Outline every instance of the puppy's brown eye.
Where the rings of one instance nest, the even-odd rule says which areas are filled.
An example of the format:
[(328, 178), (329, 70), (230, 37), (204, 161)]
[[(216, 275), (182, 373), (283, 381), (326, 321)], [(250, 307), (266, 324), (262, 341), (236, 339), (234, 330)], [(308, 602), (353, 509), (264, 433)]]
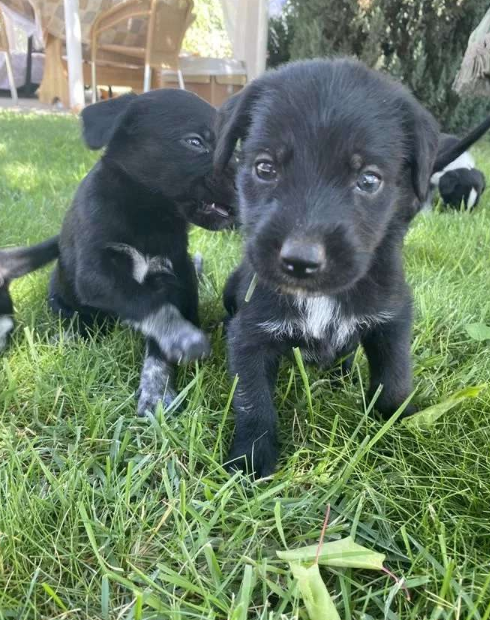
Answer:
[(363, 172), (359, 177), (357, 181), (357, 186), (361, 191), (372, 194), (376, 192), (380, 187), (382, 182), (380, 176), (379, 176), (373, 172)]
[(277, 176), (277, 171), (274, 165), (271, 161), (266, 161), (262, 160), (255, 163), (255, 171), (258, 177), (259, 178), (264, 181), (274, 181)]

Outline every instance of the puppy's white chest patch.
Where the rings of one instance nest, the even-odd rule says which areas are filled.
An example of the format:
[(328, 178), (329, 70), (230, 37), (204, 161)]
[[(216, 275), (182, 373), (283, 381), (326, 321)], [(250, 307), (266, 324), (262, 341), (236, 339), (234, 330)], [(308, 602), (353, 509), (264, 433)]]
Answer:
[(328, 335), (333, 346), (338, 349), (345, 345), (358, 328), (389, 320), (392, 316), (390, 312), (382, 313), (372, 316), (343, 316), (339, 303), (330, 297), (296, 297), (295, 304), (299, 314), (291, 319), (286, 319), (281, 321), (269, 320), (261, 323), (260, 327), (277, 338), (289, 338), (300, 337), (307, 341), (312, 340), (320, 340)]
[(306, 339), (310, 338), (319, 339), (324, 335), (328, 327), (332, 327), (335, 332), (339, 332), (339, 339), (344, 340), (343, 332), (349, 332), (348, 321), (339, 317), (339, 307), (338, 303), (328, 297), (316, 297), (314, 298), (298, 298), (295, 304), (300, 313), (298, 325), (303, 334)]
[(264, 330), (278, 338), (286, 337), (287, 338), (300, 337), (306, 340), (320, 339), (325, 336), (327, 329), (334, 335), (334, 339), (338, 345), (343, 344), (355, 329), (356, 322), (340, 316), (340, 304), (328, 297), (296, 297), (294, 304), (298, 312), (295, 317), (282, 320), (269, 320), (259, 324)]
[(347, 343), (358, 327), (361, 322), (355, 317), (350, 317), (342, 316), (341, 308), (338, 302), (328, 297), (315, 297), (311, 298), (298, 298), (295, 305), (300, 312), (299, 323), (299, 327), (305, 340), (324, 338), (328, 330), (331, 340), (332, 345), (336, 348), (340, 348)]
[(4, 349), (7, 343), (7, 337), (10, 331), (12, 331), (14, 324), (12, 317), (5, 315), (0, 315), (0, 352)]
[(115, 243), (108, 246), (112, 249), (126, 254), (131, 258), (133, 265), (132, 275), (135, 280), (141, 284), (143, 283), (148, 275), (159, 273), (165, 273), (170, 275), (174, 274), (173, 265), (170, 259), (162, 256), (153, 256), (145, 255), (135, 248), (129, 245), (120, 243)]

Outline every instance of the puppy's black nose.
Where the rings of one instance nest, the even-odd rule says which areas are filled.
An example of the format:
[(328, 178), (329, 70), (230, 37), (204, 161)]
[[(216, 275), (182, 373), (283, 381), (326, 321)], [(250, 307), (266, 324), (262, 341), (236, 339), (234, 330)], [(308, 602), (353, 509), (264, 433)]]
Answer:
[(315, 274), (324, 268), (326, 263), (326, 257), (324, 248), (321, 244), (314, 242), (310, 242), (293, 239), (287, 239), (282, 246), (280, 253), (280, 260), (282, 270), (289, 275), (299, 278), (306, 278)]

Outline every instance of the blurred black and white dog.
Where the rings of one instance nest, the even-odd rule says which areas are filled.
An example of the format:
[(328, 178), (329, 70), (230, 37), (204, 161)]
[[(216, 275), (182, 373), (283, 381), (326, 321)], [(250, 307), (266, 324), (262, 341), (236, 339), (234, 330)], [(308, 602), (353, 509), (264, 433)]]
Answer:
[[(454, 135), (441, 133), (439, 140), (439, 153), (441, 161), (435, 166), (436, 170), (431, 177), (429, 194), (423, 206), (423, 210), (431, 210), (437, 190), (444, 205), (459, 210), (462, 206), (467, 210), (471, 210), (478, 205), (480, 198), (486, 187), (486, 181), (482, 172), (476, 168), (474, 159), (471, 153), (467, 150), (441, 168), (442, 157), (450, 152), (452, 148), (457, 148), (460, 152), (462, 140)], [(490, 126), (489, 119), (485, 119), (469, 136), (464, 139), (468, 148), (486, 132)], [(444, 160), (447, 161), (447, 154)]]
[(33, 271), (54, 260), (58, 255), (58, 237), (54, 237), (44, 242), (30, 247), (20, 247), (8, 248), (0, 250), (0, 353), (6, 346), (10, 335), (14, 327), (14, 321), (13, 316), (14, 310), (9, 288), (11, 281)]
[(209, 354), (210, 346), (207, 337), (199, 327), (197, 282), (194, 264), (188, 253), (188, 230), (190, 222), (215, 231), (234, 224), (234, 166), (225, 166), (218, 175), (213, 170), (215, 109), (194, 94), (181, 90), (163, 89), (137, 96), (132, 94), (87, 107), (82, 113), (84, 137), (89, 147), (96, 149), (106, 146), (104, 154), (80, 185), (70, 209), (65, 218), (60, 236), (60, 257), (52, 276), (49, 301), (53, 310), (68, 318), (76, 316), (79, 326), (84, 329), (95, 321), (119, 318), (146, 337), (146, 352), (138, 394), (138, 413), (142, 415), (162, 401), (167, 404), (175, 398), (171, 364), (199, 359)]
[[(297, 62), (261, 76), (224, 105), (218, 116), (217, 174), (224, 170), (240, 140), (238, 181), (240, 216), (245, 238), (245, 251), (241, 264), (228, 280), (223, 301), (229, 314), (228, 349), (231, 376), (239, 375), (234, 398), (236, 429), (230, 455), (231, 466), (252, 471), (259, 477), (273, 473), (278, 453), (277, 416), (273, 400), (279, 358), (299, 346), (304, 359), (329, 369), (341, 358), (348, 359), (360, 342), (367, 355), (370, 372), (369, 398), (382, 388), (375, 405), (382, 415), (389, 418), (412, 393), (411, 341), (412, 303), (402, 264), (402, 245), (409, 223), (426, 197), (438, 153), (439, 127), (434, 119), (403, 86), (355, 61), (341, 59)], [(441, 167), (462, 153), (460, 143), (438, 157)], [(405, 415), (415, 411), (411, 404), (404, 411)]]

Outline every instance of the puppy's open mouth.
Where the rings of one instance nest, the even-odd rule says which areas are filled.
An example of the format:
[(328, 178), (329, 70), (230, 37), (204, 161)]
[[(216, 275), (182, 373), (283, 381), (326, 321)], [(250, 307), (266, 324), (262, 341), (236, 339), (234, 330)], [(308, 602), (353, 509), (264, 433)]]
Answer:
[(208, 215), (217, 215), (225, 219), (230, 217), (232, 214), (232, 209), (230, 206), (214, 202), (206, 202), (202, 201), (200, 206), (200, 210), (203, 214)]

